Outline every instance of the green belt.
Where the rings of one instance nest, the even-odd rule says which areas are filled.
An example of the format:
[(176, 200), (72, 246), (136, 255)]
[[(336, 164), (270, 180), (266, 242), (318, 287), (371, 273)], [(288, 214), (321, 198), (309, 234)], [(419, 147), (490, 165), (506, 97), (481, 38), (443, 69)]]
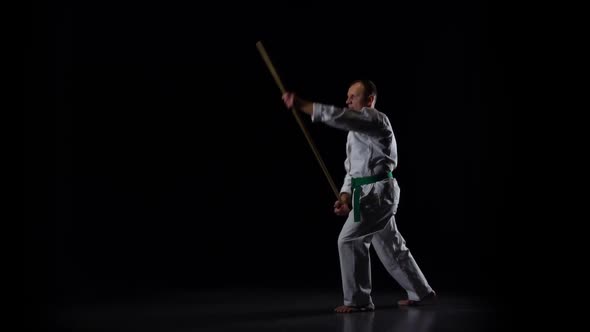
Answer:
[(385, 174), (364, 177), (354, 178), (351, 179), (351, 183), (353, 194), (353, 200), (354, 222), (360, 222), (360, 204), (361, 186), (363, 185), (375, 183), (384, 179), (389, 178), (394, 178), (391, 171)]

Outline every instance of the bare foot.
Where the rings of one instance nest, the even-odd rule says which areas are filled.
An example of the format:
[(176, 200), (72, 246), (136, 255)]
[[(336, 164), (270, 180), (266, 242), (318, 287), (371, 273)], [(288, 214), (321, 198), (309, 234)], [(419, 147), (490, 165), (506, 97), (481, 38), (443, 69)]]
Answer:
[(334, 309), (335, 312), (341, 313), (345, 313), (360, 312), (372, 311), (374, 310), (374, 306), (366, 306), (360, 307), (343, 305)]
[(348, 313), (353, 312), (353, 308), (349, 306), (343, 305), (334, 309), (335, 312), (342, 313)]
[(437, 300), (437, 294), (433, 291), (430, 292), (430, 293), (426, 295), (423, 299), (416, 301), (407, 299), (399, 300), (398, 303), (399, 306), (412, 306), (425, 305), (434, 304)]

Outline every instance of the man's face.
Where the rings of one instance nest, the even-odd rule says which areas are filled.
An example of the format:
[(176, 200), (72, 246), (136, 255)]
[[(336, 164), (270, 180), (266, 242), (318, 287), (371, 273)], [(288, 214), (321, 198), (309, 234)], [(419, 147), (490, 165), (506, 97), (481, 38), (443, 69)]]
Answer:
[(364, 87), (361, 83), (357, 82), (350, 86), (348, 91), (346, 103), (347, 107), (355, 111), (360, 111), (364, 107), (371, 107), (372, 102), (372, 98), (364, 99)]

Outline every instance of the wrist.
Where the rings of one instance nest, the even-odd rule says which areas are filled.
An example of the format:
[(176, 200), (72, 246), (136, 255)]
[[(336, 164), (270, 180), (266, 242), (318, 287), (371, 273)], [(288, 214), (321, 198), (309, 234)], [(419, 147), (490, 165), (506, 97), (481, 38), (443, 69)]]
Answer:
[(340, 194), (340, 202), (344, 204), (350, 205), (350, 194), (346, 192), (344, 192)]

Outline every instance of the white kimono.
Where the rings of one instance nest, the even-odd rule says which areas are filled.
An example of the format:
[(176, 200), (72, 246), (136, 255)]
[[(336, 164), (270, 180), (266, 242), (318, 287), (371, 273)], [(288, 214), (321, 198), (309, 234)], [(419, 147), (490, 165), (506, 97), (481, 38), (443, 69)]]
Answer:
[[(377, 182), (361, 186), (360, 206), (354, 206), (345, 223), (338, 238), (338, 244), (345, 306), (374, 306), (371, 296), (371, 274), (369, 250), (372, 245), (384, 266), (390, 274), (406, 291), (410, 300), (419, 300), (432, 290), (407, 247), (402, 235), (398, 232), (395, 219), (400, 194), (400, 190), (395, 178), (386, 178)], [(364, 108), (359, 112), (345, 108), (313, 103), (312, 122), (321, 122), (332, 127), (348, 131), (345, 167), (347, 171), (341, 191), (352, 194), (351, 185), (352, 178), (372, 176), (394, 171), (397, 166), (397, 150), (395, 137), (391, 125), (387, 116), (373, 108)], [(354, 220), (354, 209), (360, 209), (360, 222)]]

